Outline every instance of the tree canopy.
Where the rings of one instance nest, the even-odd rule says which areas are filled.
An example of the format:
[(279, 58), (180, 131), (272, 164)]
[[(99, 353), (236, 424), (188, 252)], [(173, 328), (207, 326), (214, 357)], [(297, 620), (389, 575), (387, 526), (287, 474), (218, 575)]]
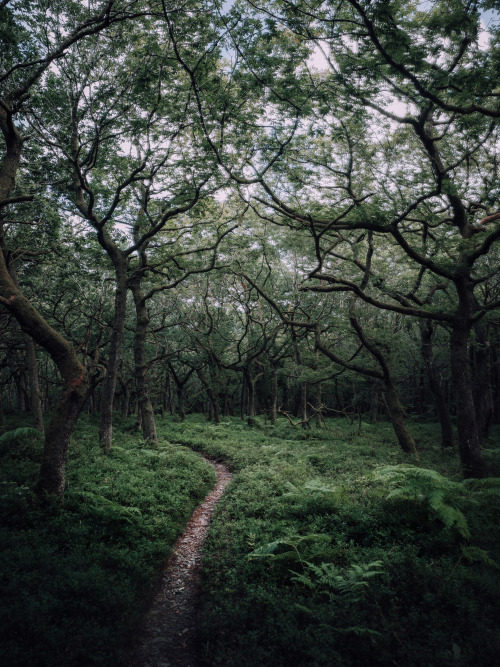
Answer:
[(306, 429), (327, 414), (372, 414), (385, 407), (402, 450), (417, 458), (418, 446), (405, 423), (405, 414), (434, 412), (442, 425), (443, 445), (452, 446), (454, 421), (464, 475), (483, 476), (482, 439), (499, 416), (500, 394), (498, 337), (500, 208), (498, 183), (500, 32), (496, 2), (455, 0), (421, 3), (411, 0), (322, 2), (201, 0), (181, 6), (167, 1), (116, 0), (76, 2), (5, 0), (0, 5), (0, 221), (1, 383), (4, 404), (34, 411), (52, 412), (46, 435), (39, 490), (63, 496), (66, 452), (74, 423), (83, 410), (101, 413), (101, 447), (112, 447), (112, 411), (135, 412), (145, 438), (155, 443), (154, 411), (204, 410), (212, 420), (236, 411), (252, 420), (259, 411), (274, 421), (279, 411)]

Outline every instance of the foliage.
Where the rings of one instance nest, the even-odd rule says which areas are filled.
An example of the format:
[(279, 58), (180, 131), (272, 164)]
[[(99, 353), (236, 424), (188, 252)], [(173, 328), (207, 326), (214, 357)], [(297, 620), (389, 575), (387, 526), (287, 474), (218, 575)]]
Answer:
[(316, 593), (325, 594), (331, 603), (339, 595), (345, 598), (351, 603), (359, 602), (365, 587), (369, 586), (367, 581), (373, 577), (381, 574), (382, 561), (374, 561), (367, 564), (354, 564), (347, 570), (345, 575), (339, 573), (339, 569), (332, 563), (321, 563), (317, 565), (305, 561), (305, 573), (294, 572), (292, 580), (309, 588)]
[[(441, 452), (436, 425), (412, 423), (419, 440), (423, 473), (415, 475), (393, 443), (394, 436), (388, 424), (365, 424), (360, 431), (346, 419), (327, 420), (326, 428), (294, 429), (282, 418), (274, 426), (258, 420), (253, 429), (233, 417), (216, 426), (195, 415), (181, 423), (169, 419), (160, 423), (159, 432), (168, 432), (168, 438), (229, 461), (236, 472), (231, 487), (217, 509), (207, 543), (203, 588), (203, 664), (252, 665), (386, 665), (395, 664), (489, 665), (496, 660), (500, 636), (494, 629), (500, 584), (496, 563), (499, 559), (496, 484), (488, 479), (462, 482), (456, 457)], [(436, 488), (445, 491), (441, 502), (464, 514), (471, 536), (466, 542), (454, 523), (448, 528), (425, 498)], [(420, 485), (420, 501), (413, 496), (386, 499), (392, 490)], [(383, 470), (394, 468), (394, 482), (373, 479)]]
[(446, 479), (436, 471), (405, 465), (397, 466), (384, 466), (376, 469), (373, 478), (375, 482), (381, 482), (391, 490), (387, 497), (389, 499), (406, 499), (427, 504), (446, 528), (455, 528), (462, 537), (470, 538), (470, 531), (466, 518), (460, 510), (450, 504), (453, 499), (464, 495), (465, 490), (463, 484)]
[(194, 508), (214, 482), (214, 472), (198, 455), (162, 440), (155, 452), (142, 447), (136, 438), (119, 429), (115, 434), (118, 444), (109, 456), (102, 455), (97, 442), (97, 427), (91, 422), (81, 421), (71, 444), (67, 488), (63, 505), (50, 504), (44, 508), (39, 506), (34, 491), (41, 448), (40, 434), (35, 438), (37, 446), (21, 446), (27, 437), (33, 438), (33, 429), (19, 428), (8, 431), (9, 439), (3, 438), (0, 480), (0, 506), (2, 554), (0, 564), (0, 638), (3, 662), (13, 666), (64, 664), (70, 666), (117, 664), (121, 646), (134, 627), (148, 598), (157, 573)]

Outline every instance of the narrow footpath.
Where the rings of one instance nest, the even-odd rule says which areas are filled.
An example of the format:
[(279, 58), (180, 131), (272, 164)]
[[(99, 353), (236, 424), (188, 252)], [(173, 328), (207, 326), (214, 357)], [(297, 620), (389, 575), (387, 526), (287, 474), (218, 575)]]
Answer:
[(135, 643), (124, 657), (121, 667), (197, 667), (197, 616), (202, 558), (201, 552), (215, 508), (231, 479), (232, 475), (226, 465), (207, 460), (215, 469), (217, 476), (216, 485), (194, 512), (187, 525), (185, 533), (175, 543), (172, 554), (166, 564), (158, 584), (150, 607), (137, 634)]

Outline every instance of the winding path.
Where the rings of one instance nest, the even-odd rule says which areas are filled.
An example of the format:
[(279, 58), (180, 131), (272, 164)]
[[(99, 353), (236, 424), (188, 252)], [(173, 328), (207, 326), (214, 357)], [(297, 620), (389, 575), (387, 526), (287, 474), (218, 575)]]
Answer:
[(185, 533), (178, 539), (160, 577), (150, 608), (146, 614), (134, 644), (122, 662), (122, 667), (197, 667), (197, 625), (196, 620), (199, 595), (200, 574), (202, 567), (201, 549), (208, 533), (208, 528), (216, 506), (231, 479), (232, 475), (226, 465), (207, 460), (215, 469), (217, 477), (216, 485), (194, 512), (187, 525)]

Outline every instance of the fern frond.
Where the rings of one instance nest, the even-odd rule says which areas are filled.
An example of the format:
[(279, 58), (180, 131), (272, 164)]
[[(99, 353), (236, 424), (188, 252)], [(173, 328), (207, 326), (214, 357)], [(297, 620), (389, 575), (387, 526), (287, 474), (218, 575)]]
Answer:
[(374, 481), (381, 482), (390, 490), (386, 499), (401, 498), (426, 504), (447, 529), (456, 529), (459, 534), (467, 540), (470, 536), (470, 530), (465, 516), (453, 503), (458, 499), (465, 496), (466, 489), (462, 483), (451, 481), (436, 471), (405, 464), (406, 465), (385, 466), (377, 468), (372, 477)]
[(9, 444), (25, 437), (30, 436), (40, 439), (44, 436), (40, 431), (34, 428), (30, 427), (21, 427), (10, 431), (5, 432), (4, 434), (0, 436), (0, 444)]
[(466, 560), (472, 563), (475, 562), (481, 562), (498, 570), (500, 569), (500, 567), (498, 563), (490, 557), (488, 552), (480, 548), (474, 546), (468, 545), (462, 545), (461, 549), (462, 553)]

